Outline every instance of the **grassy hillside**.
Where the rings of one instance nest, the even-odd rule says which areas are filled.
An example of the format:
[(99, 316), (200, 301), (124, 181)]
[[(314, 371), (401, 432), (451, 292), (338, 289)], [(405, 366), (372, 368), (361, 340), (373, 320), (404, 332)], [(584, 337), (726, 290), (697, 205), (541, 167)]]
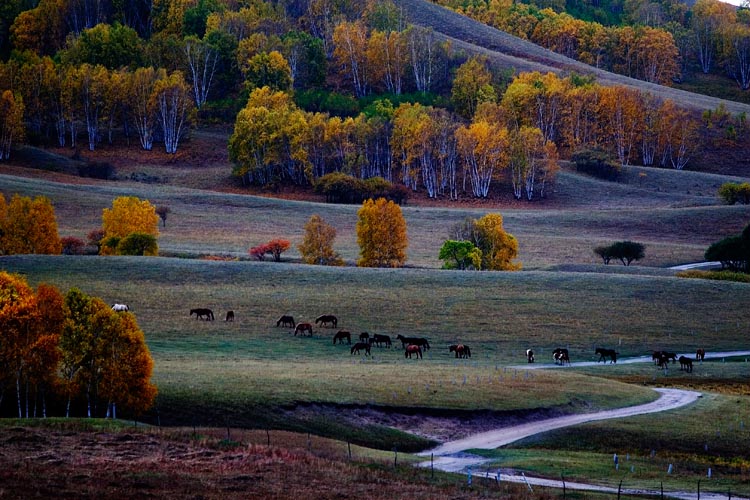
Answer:
[(534, 44), (485, 25), (434, 4), (428, 0), (395, 0), (395, 4), (403, 10), (410, 22), (432, 28), (438, 35), (450, 40), (455, 48), (464, 50), (470, 53), (481, 53), (486, 55), (499, 66), (512, 68), (518, 71), (534, 71), (562, 73), (575, 72), (581, 74), (594, 75), (600, 83), (608, 85), (625, 85), (635, 88), (648, 91), (653, 94), (699, 110), (716, 109), (720, 103), (724, 103), (729, 111), (734, 114), (750, 112), (750, 105), (716, 98), (641, 81), (601, 70), (550, 51)]
[[(521, 209), (496, 209), (491, 206), (459, 209), (407, 206), (403, 208), (410, 243), (407, 265), (434, 268), (442, 266), (436, 254), (453, 226), (467, 217), (477, 218), (489, 212), (499, 212), (504, 216), (506, 228), (519, 239), (521, 261), (525, 269), (537, 269), (560, 264), (597, 264), (598, 259), (591, 250), (598, 245), (624, 239), (638, 240), (646, 245), (646, 258), (639, 263), (646, 266), (666, 266), (701, 260), (708, 245), (730, 234), (739, 232), (750, 220), (750, 206), (705, 205), (718, 202), (713, 189), (720, 177), (684, 172), (649, 171), (647, 185), (617, 184), (595, 180), (572, 173), (562, 173), (549, 202), (521, 205)], [(172, 210), (159, 238), (161, 251), (173, 255), (214, 254), (247, 257), (247, 248), (277, 237), (287, 238), (294, 244), (284, 257), (290, 259), (298, 258), (296, 247), (302, 240), (304, 225), (312, 214), (319, 214), (338, 231), (335, 247), (350, 263), (358, 257), (355, 229), (357, 207), (293, 201), (205, 191), (160, 184), (144, 184), (128, 182), (98, 182), (88, 185), (74, 185), (0, 174), (0, 190), (8, 196), (17, 192), (27, 196), (45, 195), (54, 203), (61, 235), (70, 235), (85, 239), (88, 232), (101, 224), (101, 212), (116, 196), (131, 195), (146, 199), (157, 205), (168, 205)], [(218, 180), (230, 173), (215, 167)]]

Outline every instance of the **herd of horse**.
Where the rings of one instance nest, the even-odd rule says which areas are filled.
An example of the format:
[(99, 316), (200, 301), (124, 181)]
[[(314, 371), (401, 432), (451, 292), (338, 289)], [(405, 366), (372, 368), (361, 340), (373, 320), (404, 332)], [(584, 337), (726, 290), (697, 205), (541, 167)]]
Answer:
[[(296, 323), (292, 315), (282, 315), (276, 322), (276, 327), (288, 327), (294, 329), (294, 336), (307, 334), (312, 337), (314, 327), (322, 327), (338, 328), (338, 318), (331, 314), (324, 314), (316, 318), (313, 323), (307, 322)], [(391, 336), (379, 334), (371, 335), (367, 332), (359, 333), (359, 341), (351, 346), (350, 355), (359, 354), (371, 355), (372, 346), (390, 348), (392, 344)], [(652, 352), (652, 359), (657, 366), (666, 370), (671, 360), (672, 364), (679, 362), (681, 370), (691, 373), (693, 369), (693, 360), (685, 356), (678, 356), (673, 352), (661, 350)], [(429, 341), (422, 337), (406, 337), (400, 334), (395, 337), (401, 342), (405, 358), (422, 359), (423, 353), (430, 349)], [(611, 365), (617, 363), (618, 353), (613, 349), (597, 347), (594, 353), (599, 356), (597, 361), (606, 363), (608, 359)], [(570, 365), (569, 349), (558, 347), (553, 350), (552, 355), (555, 364), (564, 365)], [(449, 348), (449, 353), (454, 353), (456, 358), (466, 359), (471, 357), (471, 348), (465, 344), (451, 344)], [(190, 316), (209, 321), (214, 321), (214, 314), (212, 310), (207, 308), (195, 308), (190, 310)], [(343, 344), (345, 340), (348, 345), (352, 344), (352, 336), (349, 330), (338, 330), (333, 337), (333, 344)], [(125, 312), (130, 310), (126, 304), (115, 303), (111, 306), (114, 311)], [(702, 347), (696, 350), (695, 360), (700, 362), (704, 360), (706, 352)], [(527, 362), (532, 364), (536, 361), (533, 349), (526, 349)], [(234, 312), (230, 310), (226, 312), (225, 321), (230, 322), (234, 321)]]

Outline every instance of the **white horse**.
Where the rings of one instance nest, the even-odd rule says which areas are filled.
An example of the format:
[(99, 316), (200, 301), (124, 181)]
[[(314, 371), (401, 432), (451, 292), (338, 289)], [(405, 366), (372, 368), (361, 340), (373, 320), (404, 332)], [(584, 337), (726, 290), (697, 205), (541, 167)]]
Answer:
[(112, 305), (112, 310), (116, 312), (125, 312), (129, 311), (129, 307), (125, 304), (116, 303)]

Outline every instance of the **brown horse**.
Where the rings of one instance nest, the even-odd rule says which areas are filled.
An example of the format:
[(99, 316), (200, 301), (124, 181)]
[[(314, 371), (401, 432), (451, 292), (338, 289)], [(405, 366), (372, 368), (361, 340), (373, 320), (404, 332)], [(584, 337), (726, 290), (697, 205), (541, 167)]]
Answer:
[(341, 330), (340, 330), (334, 335), (333, 340), (333, 342), (334, 346), (337, 342), (338, 341), (341, 345), (345, 339), (347, 340), (348, 344), (351, 344), (351, 335), (349, 331)]
[(696, 357), (695, 359), (700, 362), (701, 362), (705, 359), (705, 355), (706, 353), (704, 349), (703, 348), (699, 348), (696, 352)]
[(276, 323), (276, 327), (283, 326), (294, 328), (296, 327), (294, 319), (291, 315), (282, 315)]
[(296, 336), (299, 332), (301, 336), (302, 334), (303, 336), (304, 332), (308, 332), (311, 337), (313, 334), (313, 328), (312, 324), (308, 323), (300, 323), (296, 325), (294, 332), (294, 336)]
[(233, 311), (231, 310), (226, 312), (225, 322), (233, 322), (235, 317), (235, 315)]
[(455, 352), (455, 358), (471, 358), (471, 351), (468, 345), (460, 344), (449, 345), (449, 352)]
[(367, 356), (371, 354), (370, 344), (369, 343), (361, 342), (356, 342), (352, 347), (350, 353), (352, 355), (356, 353), (356, 354), (360, 354), (360, 351), (363, 350)]
[(315, 319), (315, 324), (321, 327), (325, 326), (328, 324), (330, 324), (332, 328), (336, 328), (338, 320), (336, 316), (332, 315), (322, 315)]
[(196, 308), (190, 310), (190, 317), (194, 314), (196, 315), (196, 319), (204, 319), (208, 321), (214, 320), (214, 315), (211, 309), (205, 308)]
[(616, 363), (617, 359), (617, 352), (613, 349), (608, 349), (599, 347), (595, 349), (595, 354), (598, 354), (600, 356), (598, 362), (606, 362), (606, 358), (610, 358), (610, 363)]
[(363, 332), (359, 334), (359, 339), (360, 341), (369, 343), (370, 336), (368, 332)]
[(412, 354), (416, 355), (417, 360), (418, 359), (422, 359), (422, 351), (419, 345), (411, 344), (410, 344), (406, 346), (405, 351), (405, 358), (412, 358)]

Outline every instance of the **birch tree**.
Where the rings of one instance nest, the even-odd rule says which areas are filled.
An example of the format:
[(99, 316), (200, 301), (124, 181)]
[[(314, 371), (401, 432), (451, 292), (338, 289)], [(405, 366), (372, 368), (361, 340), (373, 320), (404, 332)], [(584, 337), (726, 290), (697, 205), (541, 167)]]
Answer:
[(210, 45), (206, 40), (202, 40), (194, 36), (184, 38), (184, 52), (189, 70), (188, 74), (192, 83), (193, 91), (193, 97), (195, 104), (198, 109), (206, 102), (211, 86), (212, 81), (217, 67), (219, 55), (217, 50)]
[(181, 72), (175, 71), (167, 77), (156, 81), (152, 95), (156, 103), (157, 116), (163, 133), (166, 153), (173, 154), (177, 152), (179, 141), (187, 131), (189, 118), (194, 108), (194, 104), (190, 94), (190, 89), (186, 83)]

